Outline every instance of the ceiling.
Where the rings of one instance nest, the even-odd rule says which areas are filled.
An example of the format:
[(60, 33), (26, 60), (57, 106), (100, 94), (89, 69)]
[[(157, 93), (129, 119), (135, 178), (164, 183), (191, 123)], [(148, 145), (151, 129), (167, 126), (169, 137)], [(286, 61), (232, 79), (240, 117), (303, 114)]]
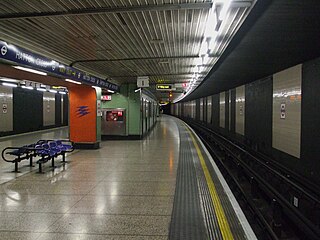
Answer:
[(222, 56), (199, 87), (191, 94), (184, 99), (185, 101), (215, 94), (271, 75), (277, 72), (320, 56), (320, 1), (306, 0), (263, 0), (259, 0)]
[[(118, 84), (129, 83), (135, 83), (138, 76), (149, 76), (152, 87), (158, 83), (188, 83), (193, 77), (203, 42), (209, 13), (213, 4), (211, 0), (83, 0), (61, 0), (57, 1), (45, 0), (34, 0), (22, 1), (0, 0), (0, 39), (54, 59), (63, 63), (77, 68)], [(230, 19), (223, 25), (216, 49), (209, 55), (207, 64), (203, 64), (202, 69), (198, 74), (200, 80), (204, 78), (223, 53), (226, 47), (241, 25), (244, 19), (249, 13), (254, 4), (255, 0), (233, 0), (229, 15)], [(158, 98), (168, 97), (168, 93), (162, 93), (157, 92)], [(217, 0), (213, 3), (218, 5), (225, 0)], [(197, 81), (195, 87), (201, 82)]]

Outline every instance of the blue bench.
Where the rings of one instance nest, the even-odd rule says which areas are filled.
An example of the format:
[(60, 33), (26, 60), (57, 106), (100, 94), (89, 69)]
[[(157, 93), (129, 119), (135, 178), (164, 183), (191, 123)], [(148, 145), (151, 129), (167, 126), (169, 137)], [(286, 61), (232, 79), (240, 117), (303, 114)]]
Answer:
[(5, 148), (2, 152), (2, 157), (4, 161), (14, 163), (15, 167), (14, 172), (19, 172), (18, 168), (18, 164), (23, 160), (30, 160), (30, 167), (33, 167), (33, 161), (34, 157), (41, 157), (37, 162), (39, 165), (39, 172), (42, 172), (42, 163), (52, 160), (52, 165), (54, 168), (54, 158), (61, 155), (63, 159), (62, 161), (65, 163), (65, 157), (66, 153), (71, 152), (74, 150), (72, 141), (67, 140), (40, 140), (35, 143), (27, 145), (20, 147), (9, 147)]
[[(62, 157), (62, 162), (65, 163), (65, 157), (66, 153), (70, 153), (74, 150), (72, 142), (64, 140), (46, 140), (46, 142), (35, 146), (35, 150), (36, 154), (41, 158), (37, 161), (37, 164), (39, 164), (39, 173), (42, 173), (42, 165), (50, 160), (51, 160), (51, 165), (54, 169), (55, 165), (54, 162), (55, 158), (61, 155)], [(68, 144), (64, 143), (68, 142)]]

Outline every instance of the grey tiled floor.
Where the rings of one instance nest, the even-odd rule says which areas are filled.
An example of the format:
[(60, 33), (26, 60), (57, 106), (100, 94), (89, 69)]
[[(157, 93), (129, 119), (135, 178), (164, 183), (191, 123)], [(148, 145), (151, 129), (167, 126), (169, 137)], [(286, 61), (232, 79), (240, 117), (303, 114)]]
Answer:
[[(118, 240), (127, 239), (131, 240), (142, 239), (160, 240), (167, 239), (172, 210), (176, 176), (179, 154), (179, 135), (175, 120), (169, 117), (162, 117), (150, 135), (143, 140), (137, 141), (105, 141), (101, 143), (101, 148), (97, 150), (81, 150), (67, 157), (69, 163), (64, 166), (57, 163), (58, 167), (54, 171), (50, 169), (49, 162), (45, 167), (46, 174), (38, 174), (25, 166), (23, 175), (12, 174), (8, 169), (13, 168), (12, 164), (0, 163), (0, 176), (7, 176), (1, 179), (7, 182), (0, 185), (0, 239), (31, 239), (50, 240), (55, 239), (82, 240), (89, 239), (96, 240), (109, 239)], [(0, 147), (7, 143), (0, 142)]]

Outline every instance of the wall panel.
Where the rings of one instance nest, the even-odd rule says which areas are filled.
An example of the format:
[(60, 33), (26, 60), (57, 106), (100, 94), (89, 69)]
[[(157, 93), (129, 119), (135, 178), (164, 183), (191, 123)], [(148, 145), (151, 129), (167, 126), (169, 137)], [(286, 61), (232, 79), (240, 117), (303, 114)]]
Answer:
[(43, 92), (43, 126), (48, 126), (55, 125), (55, 94), (53, 93), (47, 92)]
[(225, 92), (221, 92), (223, 93), (220, 93), (220, 103), (219, 101), (220, 107), (220, 119), (219, 126), (223, 128), (225, 128), (226, 116), (226, 105), (225, 96)]
[(16, 133), (29, 132), (38, 130), (42, 129), (43, 121), (43, 93), (35, 90), (27, 90), (20, 88), (13, 88), (13, 103), (14, 107), (13, 112), (13, 122), (14, 132)]
[(273, 104), (272, 93), (273, 90), (272, 85), (272, 77), (267, 77), (269, 78), (262, 79), (246, 85), (245, 90), (245, 137), (253, 147), (258, 147), (262, 151), (266, 153), (271, 148), (272, 144), (272, 102)]
[(213, 123), (211, 122), (212, 120), (212, 96), (208, 96), (210, 97), (207, 97), (207, 123), (209, 124)]
[(235, 132), (239, 134), (244, 135), (245, 129), (245, 85), (236, 88), (236, 111), (235, 118), (236, 118), (235, 122), (236, 127), (235, 128)]
[(8, 132), (13, 131), (13, 92), (11, 87), (1, 86), (0, 84), (0, 132)]
[(301, 83), (302, 65), (297, 65), (273, 75), (273, 114), (272, 143), (272, 147), (296, 157), (300, 158), (301, 113)]

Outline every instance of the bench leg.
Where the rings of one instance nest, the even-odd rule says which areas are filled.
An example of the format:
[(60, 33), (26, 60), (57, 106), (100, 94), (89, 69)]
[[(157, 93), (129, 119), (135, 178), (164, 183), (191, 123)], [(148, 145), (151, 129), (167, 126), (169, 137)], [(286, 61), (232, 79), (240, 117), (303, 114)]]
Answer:
[(53, 169), (54, 167), (55, 169), (54, 158), (54, 157), (52, 157), (51, 165)]
[(18, 172), (16, 173), (20, 172), (18, 170), (18, 162), (16, 160), (15, 164), (15, 168), (14, 172)]
[(43, 173), (42, 170), (42, 163), (39, 163), (39, 173)]
[(29, 166), (32, 167), (34, 167), (33, 162), (33, 156), (30, 157), (30, 162)]
[(63, 163), (67, 163), (65, 157), (66, 153), (64, 151), (62, 154), (62, 161)]

